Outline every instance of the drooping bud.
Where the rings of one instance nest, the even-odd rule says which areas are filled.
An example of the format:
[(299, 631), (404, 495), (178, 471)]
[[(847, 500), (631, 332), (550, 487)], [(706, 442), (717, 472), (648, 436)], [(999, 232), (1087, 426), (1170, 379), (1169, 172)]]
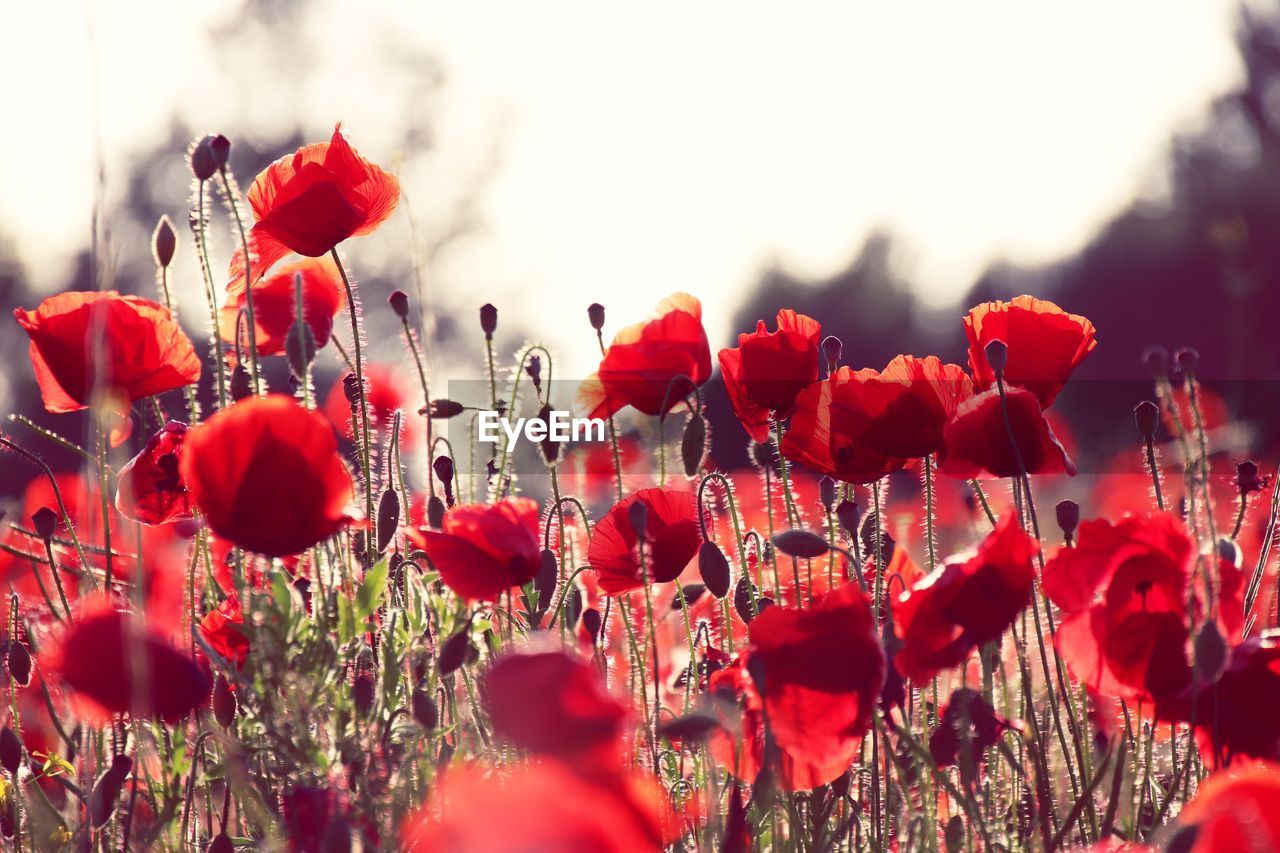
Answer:
[(603, 327), (605, 323), (605, 307), (599, 303), (592, 303), (587, 310), (590, 324), (596, 331), (600, 331)]
[(769, 469), (774, 465), (775, 457), (774, 449), (772, 444), (767, 442), (753, 442), (751, 449), (753, 458), (757, 466), (765, 469)]
[(348, 403), (353, 407), (358, 405), (360, 397), (360, 378), (353, 372), (349, 372), (343, 376), (342, 383), (344, 396)]
[(543, 423), (548, 425), (546, 437), (539, 442), (540, 449), (543, 460), (549, 467), (553, 467), (560, 461), (560, 457), (565, 445), (560, 441), (555, 440), (550, 426), (553, 422), (553, 409), (548, 402), (542, 406), (538, 413), (538, 417)]
[(735, 610), (744, 623), (749, 623), (754, 619), (757, 613), (753, 596), (753, 587), (748, 577), (744, 574), (735, 585), (733, 602)]
[(300, 379), (304, 378), (316, 355), (316, 344), (313, 332), (308, 324), (295, 320), (286, 335), (285, 346), (286, 357), (292, 375)]
[(549, 549), (543, 549), (540, 553), (540, 561), (538, 571), (534, 578), (534, 584), (538, 594), (537, 610), (544, 612), (550, 604), (559, 579), (559, 571), (555, 553)]
[(1002, 378), (1007, 365), (1008, 353), (1008, 347), (1004, 341), (997, 339), (993, 339), (986, 346), (984, 351), (987, 361), (997, 378)]
[(1150, 346), (1143, 352), (1142, 361), (1151, 374), (1153, 379), (1162, 380), (1168, 378), (1168, 370), (1169, 354), (1165, 348), (1158, 346)]
[(446, 508), (444, 503), (439, 496), (432, 495), (427, 504), (427, 525), (433, 529), (438, 530), (442, 528)]
[(23, 755), (23, 747), (19, 738), (7, 725), (0, 729), (0, 764), (15, 780), (21, 767)]
[(484, 333), (487, 340), (491, 340), (496, 329), (498, 317), (496, 306), (486, 302), (479, 310), (481, 328)]
[(234, 401), (239, 401), (253, 395), (250, 372), (241, 364), (237, 364), (232, 371), (230, 387), (232, 397)]
[(1139, 432), (1147, 440), (1154, 440), (1159, 424), (1160, 415), (1158, 406), (1150, 401), (1143, 401), (1136, 406), (1134, 410), (1135, 423)]
[(1072, 545), (1075, 531), (1078, 526), (1080, 518), (1080, 510), (1078, 504), (1071, 500), (1063, 500), (1057, 504), (1056, 509), (1057, 522), (1064, 535), (1064, 539), (1067, 545)]
[(214, 837), (207, 849), (207, 853), (234, 853), (235, 848), (234, 843), (226, 833), (221, 833)]
[(215, 720), (225, 729), (230, 728), (234, 723), (237, 711), (237, 700), (235, 694), (232, 690), (228, 681), (223, 675), (218, 675), (214, 683), (211, 702)]
[(452, 507), (454, 503), (453, 481), (454, 477), (454, 463), (450, 457), (442, 455), (436, 458), (433, 463), (433, 469), (436, 476), (440, 481), (445, 493), (446, 506)]
[(214, 159), (212, 148), (213, 137), (206, 135), (192, 145), (189, 156), (190, 167), (195, 177), (201, 182), (208, 181), (216, 172), (218, 167)]
[(430, 693), (419, 688), (414, 690), (411, 699), (411, 709), (413, 718), (421, 728), (428, 732), (433, 731), (439, 726), (439, 712), (437, 706)]
[(800, 529), (793, 529), (777, 533), (771, 539), (776, 549), (781, 553), (791, 557), (811, 559), (825, 555), (830, 550), (827, 541), (819, 535), (811, 531)]
[(210, 144), (210, 149), (215, 167), (219, 171), (224, 170), (228, 165), (231, 146), (230, 140), (224, 135), (218, 134), (211, 139)]
[(352, 685), (353, 704), (358, 714), (362, 717), (367, 717), (373, 709), (376, 698), (376, 687), (372, 678), (367, 674), (361, 674), (356, 677)]
[(860, 509), (855, 501), (848, 499), (842, 499), (836, 507), (836, 515), (839, 522), (851, 538), (857, 536), (860, 518)]
[(647, 533), (648, 506), (641, 501), (637, 500), (628, 507), (628, 517), (632, 528), (638, 540), (644, 541)]
[(837, 485), (834, 479), (825, 475), (819, 481), (819, 493), (820, 501), (827, 511), (831, 511), (835, 503), (837, 495)]
[(52, 539), (56, 531), (59, 519), (57, 513), (48, 507), (40, 507), (32, 516), (32, 522), (35, 532), (43, 541), (48, 542)]
[(7, 668), (10, 675), (18, 685), (24, 687), (30, 684), (32, 668), (32, 661), (30, 653), (25, 643), (16, 638), (11, 638), (6, 658)]
[(1197, 635), (1194, 642), (1194, 669), (1197, 679), (1203, 684), (1211, 683), (1217, 679), (1225, 667), (1229, 650), (1215, 620), (1207, 620)]
[(382, 493), (377, 510), (376, 529), (377, 553), (384, 552), (392, 540), (399, 525), (400, 511), (400, 500), (394, 489), (388, 488)]
[(442, 644), (438, 659), (439, 674), (443, 676), (451, 674), (463, 665), (466, 661), (472, 648), (470, 638), (470, 628), (469, 624), (460, 631), (451, 636)]
[(431, 401), (426, 409), (428, 416), (433, 419), (447, 419), (455, 417), (465, 411), (465, 407), (460, 403), (447, 399), (439, 398)]
[(346, 816), (337, 813), (330, 822), (321, 841), (320, 853), (352, 853), (352, 828)]
[(821, 344), (821, 348), (829, 371), (834, 371), (838, 366), (842, 355), (843, 345), (841, 339), (834, 335), (829, 335), (822, 340)]
[(681, 610), (683, 601), (684, 606), (691, 607), (697, 602), (706, 591), (706, 585), (695, 583), (691, 584), (683, 585), (678, 593), (673, 597), (670, 609), (673, 611)]
[(593, 643), (598, 641), (603, 622), (602, 617), (599, 611), (593, 608), (588, 608), (581, 613), (581, 624), (591, 638)]
[(576, 585), (572, 585), (570, 589), (563, 605), (564, 615), (563, 617), (568, 624), (576, 624), (580, 615), (583, 615), (583, 610), (584, 604), (581, 589)]
[(704, 541), (699, 550), (698, 559), (699, 572), (707, 589), (718, 599), (722, 599), (728, 594), (731, 582), (731, 574), (729, 564), (721, 549), (714, 543), (709, 541)]
[(681, 457), (684, 471), (687, 477), (694, 477), (701, 468), (707, 452), (707, 422), (700, 412), (694, 411), (685, 426), (681, 442)]
[(118, 755), (113, 760), (112, 765), (99, 776), (93, 787), (89, 802), (89, 813), (91, 825), (97, 830), (107, 823), (113, 814), (132, 763), (128, 756)]
[(541, 357), (538, 355), (531, 355), (525, 366), (525, 372), (529, 376), (536, 391), (541, 391)]
[(395, 290), (389, 296), (387, 301), (389, 305), (398, 318), (405, 319), (409, 316), (409, 307), (408, 296), (403, 290)]
[(167, 215), (161, 215), (152, 236), (153, 257), (157, 265), (166, 269), (172, 261), (176, 251), (177, 243), (177, 235)]
[(1175, 351), (1174, 358), (1183, 375), (1186, 377), (1194, 378), (1198, 367), (1200, 356), (1197, 350), (1191, 347), (1182, 347)]

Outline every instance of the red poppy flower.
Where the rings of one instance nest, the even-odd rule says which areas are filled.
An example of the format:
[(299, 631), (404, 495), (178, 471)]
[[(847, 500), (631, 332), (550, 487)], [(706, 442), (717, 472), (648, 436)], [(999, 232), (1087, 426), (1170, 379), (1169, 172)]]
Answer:
[(1190, 564), (1195, 548), (1180, 521), (1170, 514), (1160, 513), (1145, 517), (1126, 517), (1114, 525), (1105, 520), (1086, 521), (1079, 528), (1075, 547), (1060, 549), (1046, 565), (1042, 577), (1045, 592), (1063, 611), (1056, 638), (1057, 649), (1076, 678), (1103, 695), (1134, 699), (1169, 698), (1188, 685), (1190, 674), (1186, 648), (1189, 635), (1187, 627)]
[(503, 498), (494, 504), (473, 504), (456, 506), (446, 512), (442, 531), (410, 530), (412, 540), (426, 552), (445, 585), (459, 595), (469, 600), (493, 601), (513, 587), (523, 586), (535, 577), (540, 566), (540, 508), (536, 501), (523, 497)]
[(797, 791), (829, 783), (848, 769), (860, 745), (885, 678), (887, 661), (876, 634), (867, 598), (855, 583), (847, 583), (821, 600), (814, 608), (802, 610), (777, 606), (768, 608), (749, 624), (750, 646), (748, 668), (762, 687), (766, 723), (781, 752), (786, 773)]
[(1202, 783), (1195, 799), (1186, 805), (1179, 816), (1179, 823), (1185, 827), (1194, 827), (1195, 832), (1190, 845), (1184, 848), (1189, 853), (1239, 853), (1250, 850), (1258, 853), (1280, 849), (1280, 765), (1268, 760), (1216, 773)]
[(995, 746), (1001, 736), (1010, 726), (1009, 722), (998, 715), (981, 693), (969, 688), (961, 688), (953, 692), (939, 717), (939, 724), (929, 739), (929, 751), (940, 768), (959, 764), (962, 779), (968, 785), (977, 781), (978, 759), (988, 747)]
[(123, 467), (117, 477), (116, 508), (124, 517), (150, 525), (162, 524), (174, 520), (193, 517), (186, 487), (179, 474), (179, 464), (187, 431), (187, 425), (176, 421), (170, 421), (149, 439), (143, 450)]
[[(359, 155), (347, 142), (338, 125), (329, 142), (307, 145), (273, 163), (257, 176), (247, 195), (255, 220), (248, 239), (254, 256), (252, 271), (255, 284), (277, 262), (291, 252), (311, 257), (321, 256), (349, 237), (368, 235), (390, 216), (399, 201), (399, 181)], [(244, 257), (238, 250), (233, 258), (228, 293), (237, 294), (244, 289)]]
[(797, 394), (819, 377), (818, 354), (821, 332), (820, 324), (812, 318), (784, 309), (777, 313), (777, 332), (769, 333), (762, 319), (753, 333), (739, 335), (737, 348), (722, 348), (718, 357), (725, 386), (739, 420), (755, 441), (766, 441), (769, 435), (771, 414), (781, 418), (789, 416)]
[(233, 595), (227, 598), (201, 620), (199, 627), (202, 636), (212, 649), (224, 659), (239, 667), (244, 665), (250, 650), (250, 642), (245, 630), (245, 622), (241, 605), (238, 598)]
[[(30, 338), (29, 353), (46, 410), (57, 414), (83, 410), (93, 403), (93, 394), (120, 396), (113, 410), (126, 418), (130, 403), (199, 381), (202, 364), (189, 340), (164, 306), (142, 298), (107, 292), (69, 292), (46, 298), (34, 312), (15, 308), (14, 315)], [(127, 431), (117, 436), (122, 441)]]
[(141, 624), (140, 617), (133, 617), (100, 604), (87, 611), (74, 621), (47, 661), (49, 668), (82, 698), (88, 700), (92, 709), (107, 715), (130, 713), (137, 716), (174, 721), (198, 707), (208, 695), (210, 683), (196, 662), (172, 646), (163, 637)]
[[(336, 266), (330, 258), (310, 258), (279, 266), (254, 288), (255, 335), (259, 356), (283, 355), (288, 333), (297, 318), (295, 276), (302, 276), (304, 320), (311, 331), (317, 348), (323, 347), (330, 339), (334, 318), (344, 307), (344, 291)], [(246, 292), (242, 289), (237, 295), (231, 296), (219, 313), (219, 333), (223, 341), (235, 344), (240, 312), (247, 300)], [(242, 345), (247, 349), (247, 340), (241, 340)]]
[(894, 660), (901, 674), (920, 685), (941, 671), (959, 665), (979, 646), (998, 639), (1030, 601), (1035, 575), (1032, 560), (1036, 552), (1035, 542), (1020, 528), (1012, 515), (1006, 515), (979, 547), (977, 554), (964, 562), (952, 562), (940, 568), (902, 596), (894, 610), (896, 632), (903, 643)]
[[(597, 572), (601, 591), (607, 595), (615, 595), (642, 588), (646, 579), (655, 584), (674, 581), (696, 555), (703, 541), (701, 533), (696, 498), (691, 492), (652, 488), (638, 491), (614, 505), (596, 525), (588, 550), (588, 564)], [(646, 538), (644, 550), (647, 565), (643, 573), (639, 561), (637, 539), (629, 515), (630, 507), (639, 501), (648, 508)]]
[(854, 382), (854, 372), (848, 368), (842, 368), (822, 382), (815, 382), (797, 396), (790, 426), (781, 443), (781, 453), (788, 459), (839, 480), (852, 483), (870, 483), (906, 466), (906, 458), (886, 456), (861, 440), (861, 429), (866, 423), (857, 411), (845, 403), (849, 385)]
[[(399, 373), (381, 365), (366, 365), (363, 371), (367, 389), (366, 398), (369, 405), (371, 425), (390, 427), (396, 410), (416, 410), (420, 404), (411, 402), (413, 392), (406, 384)], [(344, 377), (339, 377), (331, 387), (325, 401), (324, 412), (340, 435), (350, 440), (352, 436), (352, 406), (346, 398), (344, 388)], [(410, 413), (402, 417), (402, 443), (409, 445), (416, 444), (420, 437), (421, 419)]]
[(501, 774), (478, 765), (450, 769), (435, 788), (428, 804), (406, 822), (402, 835), (403, 848), (414, 853), (511, 853), (552, 850), (615, 853), (663, 849), (678, 833), (665, 794), (651, 776), (589, 773), (553, 760), (506, 767)]
[(1065, 312), (1054, 303), (1024, 295), (1007, 302), (988, 302), (973, 308), (963, 320), (970, 344), (969, 356), (973, 377), (979, 388), (985, 389), (995, 385), (995, 374), (986, 360), (985, 347), (993, 340), (1002, 340), (1008, 346), (1008, 360), (1004, 375), (1007, 384), (1029, 389), (1038, 400), (1041, 408), (1048, 408), (1076, 367), (1096, 346), (1094, 326), (1087, 318)]
[(1076, 468), (1050, 427), (1034, 394), (1026, 389), (1011, 387), (1006, 389), (1009, 424), (1007, 428), (998, 389), (992, 389), (975, 395), (960, 404), (944, 428), (945, 454), (939, 469), (948, 475), (964, 479), (1013, 477), (1022, 473), (1008, 433), (1011, 427), (1026, 474), (1076, 473)]
[(700, 387), (710, 378), (712, 369), (709, 344), (701, 320), (701, 305), (697, 299), (684, 293), (677, 293), (667, 298), (658, 306), (656, 318), (630, 326), (618, 332), (601, 362), (597, 373), (584, 382), (579, 391), (579, 400), (591, 417), (608, 418), (629, 404), (647, 415), (663, 415), (680, 405), (693, 390), (688, 381), (676, 379), (682, 375)]
[(597, 668), (578, 658), (561, 651), (508, 654), (498, 659), (484, 676), (481, 686), (485, 706), (495, 734), (519, 747), (534, 752), (570, 759), (590, 754), (608, 764), (619, 744), (627, 708), (608, 692)]
[(211, 530), (242, 548), (274, 558), (296, 554), (332, 536), (350, 520), (344, 511), (353, 494), (352, 478), (337, 451), (336, 438), (322, 417), (301, 407), (290, 396), (274, 395), (245, 399), (219, 412), (189, 432), (179, 471)]

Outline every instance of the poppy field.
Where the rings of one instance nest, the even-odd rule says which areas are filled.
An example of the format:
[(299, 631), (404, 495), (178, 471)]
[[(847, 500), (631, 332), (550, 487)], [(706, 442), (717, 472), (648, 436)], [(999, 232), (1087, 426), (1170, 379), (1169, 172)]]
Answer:
[[(849, 364), (837, 329), (785, 308), (714, 351), (695, 295), (672, 292), (649, 317), (615, 317), (597, 302), (564, 321), (563, 332), (599, 348), (598, 370), (582, 381), (552, 380), (557, 340), (499, 351), (499, 305), (459, 320), (485, 348), (471, 373), (483, 400), (450, 399), (428, 366), (434, 349), (422, 309), (405, 291), (359, 287), (362, 241), (398, 210), (398, 179), (358, 152), (340, 126), (329, 139), (283, 154), (240, 192), (231, 142), (211, 135), (190, 144), (189, 233), (162, 218), (152, 237), (156, 287), (58, 293), (15, 313), (9, 334), (29, 337), (29, 366), (55, 430), (12, 412), (0, 443), (31, 475), (0, 536), (5, 684), (0, 742), (0, 831), (9, 850), (815, 851), (1280, 850), (1280, 627), (1274, 542), (1280, 486), (1267, 464), (1216, 450), (1215, 435), (1231, 418), (1192, 349), (1146, 351), (1144, 391), (1113, 426), (1137, 475), (1081, 476), (1057, 398), (1108, 333), (1064, 306), (1028, 295), (975, 305), (954, 319), (969, 341), (964, 364), (905, 352), (883, 365)], [(567, 409), (608, 424), (604, 440), (519, 442), (525, 453), (475, 440), (481, 414), (552, 416)], [(718, 382), (751, 449), (749, 466), (719, 466), (707, 392)], [(170, 280), (175, 263), (198, 265), (205, 300), (177, 302)], [(229, 258), (212, 250), (212, 230), (233, 235)], [(375, 312), (399, 335), (366, 333)], [(80, 463), (60, 469), (44, 461), (52, 449)]]

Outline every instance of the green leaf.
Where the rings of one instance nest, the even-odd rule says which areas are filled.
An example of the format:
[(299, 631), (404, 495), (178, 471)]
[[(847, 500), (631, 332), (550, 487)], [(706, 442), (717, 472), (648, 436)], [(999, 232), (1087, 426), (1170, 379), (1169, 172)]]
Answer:
[(344, 645), (352, 640), (356, 634), (356, 623), (351, 600), (340, 593), (337, 597), (338, 613), (338, 633), (340, 644)]
[(272, 586), (273, 598), (277, 607), (288, 622), (291, 613), (292, 605), (292, 598), (290, 588), (283, 572), (278, 571), (273, 573), (271, 582)]
[(357, 621), (362, 621), (368, 618), (377, 608), (380, 603), (387, 584), (389, 566), (388, 561), (385, 557), (377, 563), (367, 572), (356, 594), (355, 613)]

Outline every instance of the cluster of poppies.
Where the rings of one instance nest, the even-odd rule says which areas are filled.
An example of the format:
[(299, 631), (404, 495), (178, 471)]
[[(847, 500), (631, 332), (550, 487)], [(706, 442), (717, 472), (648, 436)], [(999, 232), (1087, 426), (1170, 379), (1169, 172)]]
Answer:
[[(84, 471), (54, 471), (12, 437), (3, 446), (40, 467), (0, 542), (7, 689), (0, 743), (0, 831), (16, 845), (229, 850), (276, 843), (301, 852), (401, 846), (414, 850), (923, 849), (1274, 849), (1280, 846), (1280, 663), (1270, 547), (1280, 495), (1253, 462), (1223, 459), (1206, 437), (1223, 413), (1197, 379), (1194, 354), (1154, 358), (1154, 397), (1136, 410), (1143, 470), (1132, 488), (1100, 487), (1095, 520), (1082, 521), (1079, 502), (1036, 503), (1075, 475), (1054, 401), (1098, 342), (1089, 320), (1031, 296), (976, 306), (965, 317), (968, 365), (902, 354), (880, 369), (843, 366), (844, 346), (815, 319), (785, 309), (712, 358), (698, 299), (681, 292), (605, 343), (603, 305), (586, 311), (603, 358), (577, 392), (581, 413), (609, 421), (608, 440), (545, 453), (547, 478), (515, 477), (507, 454), (449, 445), (432, 422), (466, 415), (467, 405), (428, 397), (428, 374), (406, 294), (388, 295), (404, 349), (369, 352), (340, 244), (375, 230), (398, 206), (398, 181), (357, 153), (340, 131), (275, 162), (253, 181), (243, 213), (223, 136), (192, 144), (193, 232), (207, 289), (210, 365), (180, 327), (167, 281), (177, 237), (165, 219), (154, 234), (160, 302), (110, 291), (59, 294), (16, 314), (47, 412), (89, 411), (90, 447), (42, 428), (32, 434), (82, 456)], [(753, 468), (722, 470), (708, 433), (702, 392), (716, 366), (752, 450)], [(505, 368), (488, 359), (490, 387), (511, 382), (504, 406), (551, 406), (539, 345)], [(209, 194), (221, 194), (240, 238), (218, 300), (206, 240)], [(344, 368), (321, 403), (314, 389), (322, 349)], [(498, 311), (484, 305), (479, 324), (491, 354)], [(273, 357), (287, 366), (287, 381), (268, 388)], [(419, 387), (393, 368), (407, 350)], [(677, 452), (663, 427), (682, 423)]]

